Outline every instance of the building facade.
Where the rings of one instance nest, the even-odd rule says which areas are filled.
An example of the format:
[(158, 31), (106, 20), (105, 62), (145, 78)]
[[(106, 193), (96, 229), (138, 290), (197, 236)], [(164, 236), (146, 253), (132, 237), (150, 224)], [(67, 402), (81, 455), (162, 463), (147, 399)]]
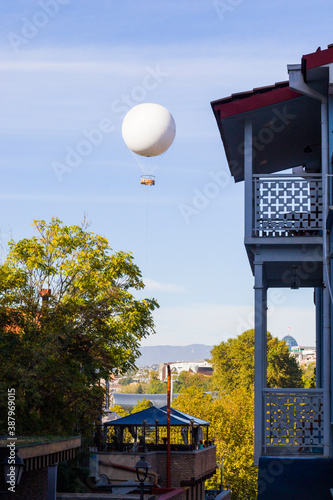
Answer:
[[(295, 459), (315, 458), (329, 464), (333, 454), (331, 417), (332, 409), (331, 385), (332, 381), (332, 267), (331, 263), (333, 246), (331, 227), (333, 218), (332, 156), (333, 152), (333, 45), (325, 49), (303, 56), (301, 63), (288, 66), (289, 80), (227, 97), (213, 102), (212, 106), (224, 146), (230, 170), (236, 182), (244, 181), (245, 213), (245, 245), (254, 278), (255, 341), (255, 462), (260, 465), (260, 459), (276, 457), (291, 457), (295, 466)], [(268, 389), (267, 384), (266, 340), (267, 336), (267, 289), (272, 288), (290, 288), (296, 291), (304, 287), (314, 289), (316, 320), (316, 389)], [(302, 460), (303, 479), (306, 483), (311, 461)], [(329, 498), (318, 493), (315, 497), (309, 486), (304, 496), (296, 498)], [(275, 483), (275, 493), (271, 488), (269, 499), (278, 498)], [(325, 485), (325, 477), (319, 480)]]
[(207, 361), (201, 360), (203, 361), (185, 361), (165, 363), (160, 364), (159, 369), (159, 377), (161, 381), (165, 382), (167, 379), (167, 366), (169, 365), (173, 374), (179, 374), (183, 371), (189, 371), (193, 373), (197, 373), (207, 375), (212, 375), (213, 371), (211, 364)]
[(291, 353), (296, 359), (300, 365), (301, 366), (307, 367), (308, 365), (312, 363), (316, 364), (316, 347), (312, 346), (305, 346), (299, 345), (301, 346), (293, 346), (290, 351)]

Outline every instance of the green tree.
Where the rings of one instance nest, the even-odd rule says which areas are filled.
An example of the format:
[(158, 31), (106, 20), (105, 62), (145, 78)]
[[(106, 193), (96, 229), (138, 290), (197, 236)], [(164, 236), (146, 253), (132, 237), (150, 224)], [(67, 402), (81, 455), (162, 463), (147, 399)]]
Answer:
[(147, 388), (147, 384), (143, 383), (134, 382), (126, 386), (123, 386), (121, 392), (124, 393), (136, 394), (141, 393), (147, 393), (146, 386)]
[[(240, 387), (252, 390), (254, 385), (254, 330), (248, 330), (235, 338), (231, 338), (212, 348), (212, 362), (214, 369), (213, 382), (216, 390), (230, 391)], [(296, 388), (303, 387), (302, 376), (302, 372), (295, 358), (289, 354), (289, 350), (284, 341), (280, 341), (267, 332), (267, 386), (271, 388)]]
[(159, 380), (159, 376), (158, 371), (154, 370), (150, 370), (149, 373), (149, 382), (157, 381)]
[(311, 362), (306, 367), (302, 367), (302, 377), (303, 383), (305, 388), (316, 388), (316, 364), (315, 362)]
[[(232, 500), (238, 500), (242, 499), (252, 500), (256, 499), (257, 468), (253, 464), (253, 456), (254, 434), (253, 430), (254, 418), (253, 393), (243, 388), (239, 388), (229, 393), (222, 393), (218, 399), (214, 399), (209, 395), (205, 395), (201, 388), (190, 386), (182, 391), (173, 403), (174, 407), (189, 414), (206, 420), (210, 422), (209, 437), (215, 439), (217, 463), (223, 464), (223, 486), (232, 490)], [(207, 481), (206, 487), (219, 489), (220, 485), (220, 472)]]
[(153, 380), (148, 384), (147, 389), (147, 393), (150, 394), (166, 394), (167, 392), (167, 384), (166, 382), (162, 382), (158, 380)]
[(4, 399), (8, 388), (16, 389), (17, 432), (28, 434), (46, 432), (65, 434), (76, 432), (89, 432), (100, 412), (105, 390), (100, 383), (100, 379), (108, 379), (115, 367), (120, 373), (134, 368), (141, 340), (154, 331), (152, 312), (158, 305), (154, 300), (136, 300), (132, 292), (144, 288), (141, 274), (130, 253), (118, 252), (113, 253), (106, 239), (88, 231), (88, 224), (84, 223), (80, 226), (66, 226), (54, 217), (49, 224), (44, 221), (33, 221), (37, 236), (14, 243), (10, 241), (7, 260), (0, 267), (0, 358), (2, 368), (0, 376), (0, 391)]
[(115, 405), (111, 407), (110, 406), (110, 410), (116, 413), (120, 417), (124, 417), (129, 415), (130, 413), (124, 409), (121, 405)]
[(137, 405), (134, 406), (131, 412), (132, 414), (143, 410), (149, 408), (153, 406), (152, 402), (145, 398), (141, 400), (143, 401), (137, 401)]
[(130, 375), (128, 375), (124, 377), (119, 380), (119, 384), (125, 386), (127, 386), (131, 384), (133, 380), (133, 377)]
[(138, 384), (136, 389), (136, 393), (138, 394), (142, 394), (144, 393), (143, 386), (140, 384)]
[(161, 382), (159, 379), (159, 375), (157, 371), (151, 370), (149, 373), (149, 382), (147, 386), (146, 393), (151, 394), (165, 394), (167, 391), (167, 385), (165, 382)]
[(167, 384), (154, 379), (147, 384), (143, 382), (137, 383), (132, 383), (123, 387), (122, 390), (123, 393), (150, 394), (165, 394), (167, 391)]
[(181, 390), (182, 388), (186, 388), (191, 386), (195, 386), (200, 388), (204, 391), (210, 391), (211, 380), (211, 376), (206, 376), (202, 374), (195, 373), (188, 371), (182, 371), (179, 376), (176, 387)]
[(212, 399), (211, 394), (206, 394), (199, 388), (195, 386), (189, 386), (182, 391), (177, 398), (173, 400), (172, 406), (177, 409), (186, 413), (209, 421)]
[[(245, 499), (249, 500), (256, 499), (257, 479), (258, 470), (253, 464), (254, 436), (254, 400), (252, 391), (249, 391), (244, 388), (238, 388), (227, 394), (222, 394), (221, 397), (213, 402), (210, 421), (217, 449), (217, 462), (223, 465), (223, 477), (224, 487), (232, 490), (232, 499), (235, 500)], [(220, 480), (218, 473), (214, 486), (218, 487)]]

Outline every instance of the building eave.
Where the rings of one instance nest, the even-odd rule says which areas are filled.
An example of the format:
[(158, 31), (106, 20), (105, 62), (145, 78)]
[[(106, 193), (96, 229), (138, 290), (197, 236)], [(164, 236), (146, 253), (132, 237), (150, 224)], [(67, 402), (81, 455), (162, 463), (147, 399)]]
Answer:
[(215, 101), (211, 103), (216, 118), (224, 119), (229, 117), (246, 113), (265, 107), (273, 105), (302, 96), (303, 95), (290, 89), (287, 81), (274, 86), (257, 88), (247, 93), (238, 94), (234, 94), (230, 97)]

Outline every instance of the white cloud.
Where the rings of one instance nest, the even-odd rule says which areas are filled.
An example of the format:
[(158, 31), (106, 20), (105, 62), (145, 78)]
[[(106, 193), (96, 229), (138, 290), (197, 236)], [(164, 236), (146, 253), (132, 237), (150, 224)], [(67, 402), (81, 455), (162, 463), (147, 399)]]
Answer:
[(162, 282), (158, 282), (152, 279), (148, 278), (143, 278), (143, 280), (145, 284), (145, 291), (154, 292), (156, 291), (161, 292), (182, 293), (183, 293), (187, 290), (184, 286), (176, 284)]
[[(253, 328), (253, 305), (228, 305), (193, 303), (184, 306), (164, 308), (162, 307), (154, 313), (157, 335), (149, 338), (144, 341), (143, 345), (163, 345), (167, 344), (186, 345), (193, 343), (200, 343), (208, 345), (215, 345), (231, 337), (235, 337), (247, 329)], [(281, 339), (290, 332), (287, 327), (291, 327), (291, 333), (301, 345), (314, 345), (315, 339), (314, 309), (299, 307), (271, 307), (268, 313), (268, 330), (275, 336)]]
[[(143, 96), (142, 100), (160, 102), (172, 109), (177, 123), (177, 135), (188, 138), (209, 136), (216, 138), (216, 127), (209, 104), (210, 100), (218, 99), (230, 94), (230, 88), (234, 92), (248, 90), (256, 86), (273, 83), (287, 78), (286, 64), (296, 62), (300, 59), (293, 56), (289, 59), (290, 47), (282, 50), (272, 58), (270, 53), (262, 53), (258, 58), (258, 48), (256, 42), (247, 47), (247, 55), (245, 59), (243, 44), (226, 47), (219, 41), (212, 38), (209, 43), (185, 43), (163, 45), (141, 46), (139, 52), (130, 45), (113, 47), (95, 46), (66, 49), (51, 47), (38, 50), (27, 50), (13, 56), (12, 51), (0, 50), (0, 66), (3, 94), (7, 96), (2, 109), (3, 120), (0, 126), (3, 130), (47, 131), (77, 131), (104, 118), (110, 118), (116, 125), (121, 122), (124, 112), (140, 101), (137, 96)], [(149, 89), (143, 86), (149, 71), (157, 72), (157, 79), (149, 78)]]
[[(78, 203), (103, 204), (113, 205), (118, 204), (135, 205), (139, 204), (142, 205), (146, 205), (147, 203), (146, 199), (141, 196), (125, 196), (121, 195), (117, 196), (112, 195), (108, 196), (98, 195), (93, 196), (84, 194), (80, 195), (71, 195), (55, 194), (51, 195), (47, 194), (31, 193), (12, 193), (4, 192), (0, 194), (0, 199), (8, 201), (18, 201), (35, 203), (39, 202), (51, 204), (58, 203), (67, 203), (74, 204)], [(182, 198), (176, 199), (174, 197), (164, 196), (160, 196), (149, 203), (156, 205), (167, 205), (184, 202)]]

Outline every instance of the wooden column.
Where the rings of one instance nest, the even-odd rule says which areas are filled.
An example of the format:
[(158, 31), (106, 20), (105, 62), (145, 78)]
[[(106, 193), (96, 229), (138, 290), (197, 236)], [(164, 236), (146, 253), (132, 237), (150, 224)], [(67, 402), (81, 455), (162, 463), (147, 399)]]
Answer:
[(168, 373), (167, 382), (167, 488), (171, 488), (171, 441), (170, 443), (171, 438), (170, 425), (171, 409), (170, 405), (171, 403), (170, 399), (171, 387), (171, 370), (170, 365), (167, 365), (167, 375)]
[(263, 263), (255, 263), (255, 286), (254, 284), (255, 296), (255, 439), (254, 460), (257, 465), (262, 452), (264, 427), (265, 423), (263, 417), (264, 413), (263, 408), (263, 390), (267, 384), (267, 290), (265, 285)]
[(315, 290), (315, 300), (316, 322), (316, 388), (323, 388), (322, 368), (323, 346), (323, 313), (322, 309), (323, 297), (323, 289), (318, 287)]
[(331, 440), (331, 404), (330, 399), (331, 369), (331, 341), (330, 318), (331, 298), (327, 287), (323, 289), (323, 347), (322, 370), (323, 383), (324, 401), (324, 456), (330, 456)]
[(245, 199), (245, 238), (252, 236), (253, 232), (253, 177), (252, 179), (253, 170), (252, 166), (253, 164), (252, 141), (252, 123), (250, 120), (246, 120), (244, 128), (244, 187), (245, 191), (244, 195)]

